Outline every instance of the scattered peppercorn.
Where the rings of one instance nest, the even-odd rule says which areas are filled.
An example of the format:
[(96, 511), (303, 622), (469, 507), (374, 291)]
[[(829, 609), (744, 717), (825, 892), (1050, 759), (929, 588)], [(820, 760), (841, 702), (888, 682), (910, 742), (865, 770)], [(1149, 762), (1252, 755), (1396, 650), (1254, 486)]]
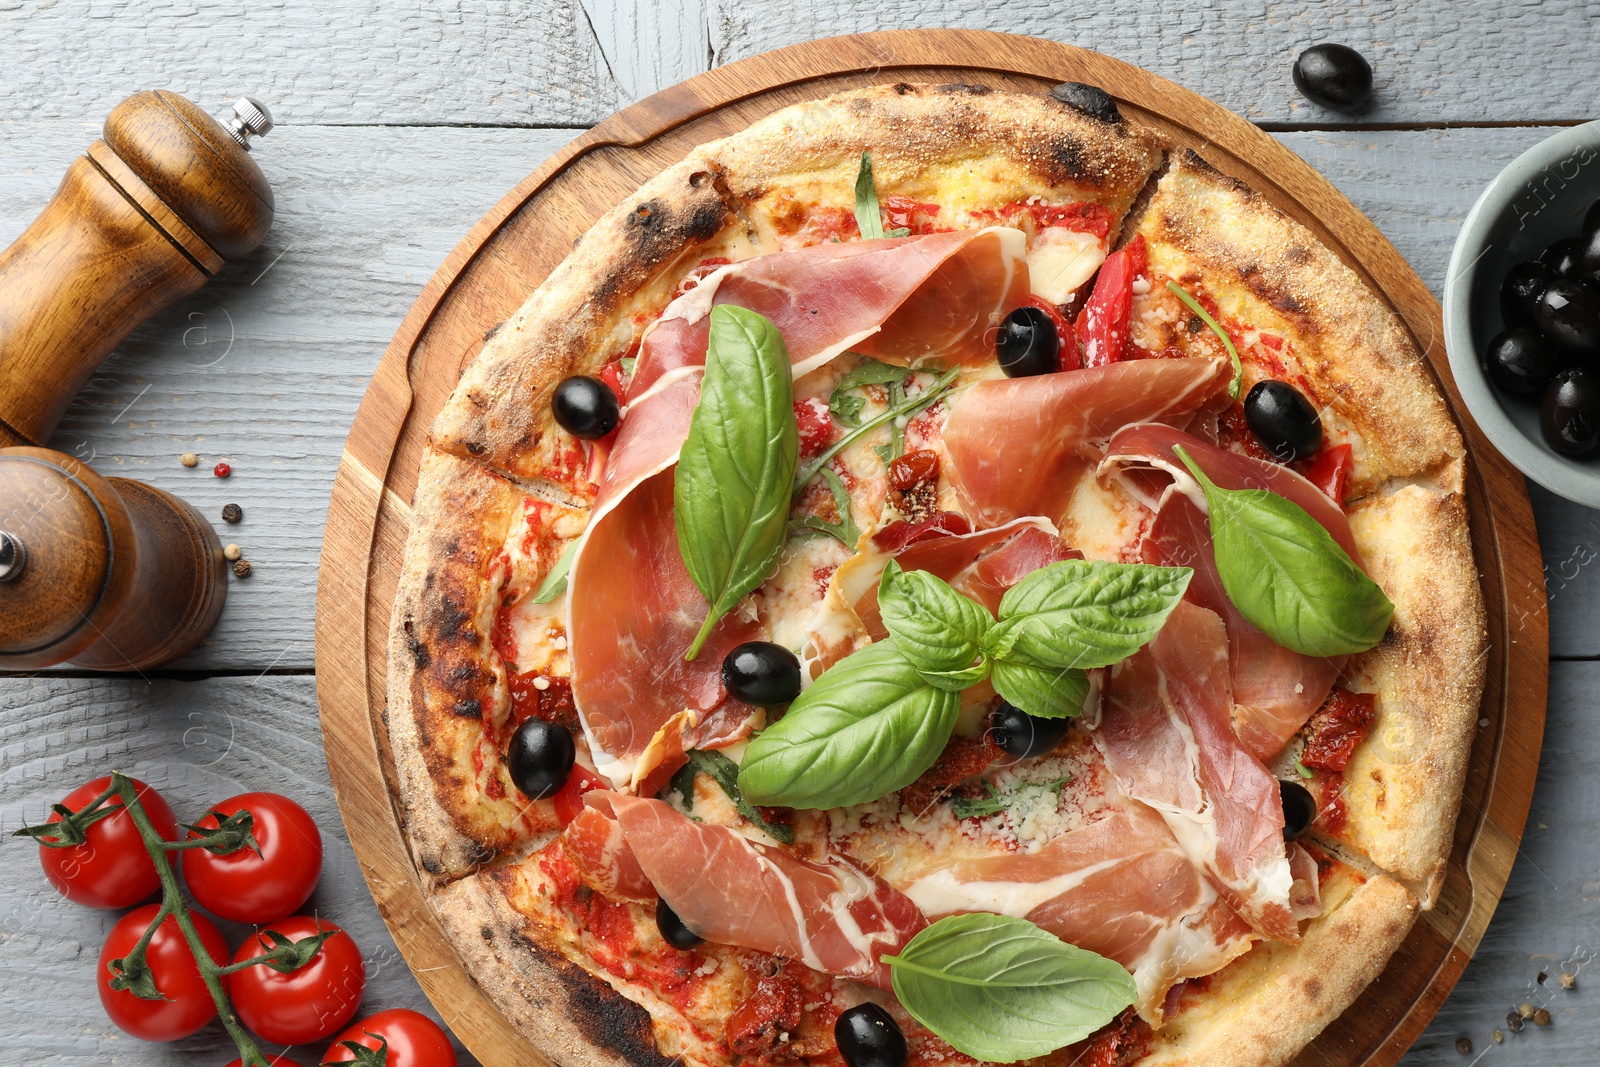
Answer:
[(1538, 1027), (1545, 1027), (1551, 1025), (1552, 1019), (1551, 1013), (1545, 1008), (1541, 1007), (1534, 1012), (1533, 1020)]
[(1548, 973), (1541, 970), (1536, 976), (1537, 983), (1541, 985), (1545, 984), (1548, 978)]
[(242, 559), (242, 551), (238, 545), (230, 543), (223, 549), (225, 559), (231, 562)]
[(246, 578), (250, 576), (252, 568), (250, 562), (244, 559), (239, 559), (233, 563), (232, 568), (234, 575), (238, 578)]
[(1457, 1052), (1463, 1055), (1470, 1055), (1473, 1050), (1473, 1044), (1470, 1038), (1466, 1036), (1462, 1036), (1456, 1040), (1455, 1045)]
[(1525, 1026), (1522, 1018), (1516, 1009), (1513, 1009), (1507, 1013), (1506, 1020), (1507, 1028), (1514, 1033), (1521, 1032)]
[(231, 466), (226, 462), (218, 462), (213, 469), (213, 474), (219, 478), (228, 478), (231, 474)]
[(1497, 1028), (1492, 1031), (1493, 1040), (1498, 1044), (1503, 1044), (1504, 1040), (1504, 1032)]
[(180, 462), (184, 467), (192, 468), (198, 465), (199, 458), (195, 453), (187, 452), (180, 456)]
[(1572, 972), (1563, 972), (1559, 977), (1560, 984), (1563, 989), (1574, 989), (1576, 984), (1576, 975)]
[(237, 504), (229, 503), (222, 508), (221, 516), (225, 522), (232, 524), (238, 523), (242, 520), (243, 514), (242, 510)]
[(1519, 1015), (1523, 1020), (1532, 1019), (1535, 1009), (1529, 1002), (1524, 1002), (1516, 1008)]

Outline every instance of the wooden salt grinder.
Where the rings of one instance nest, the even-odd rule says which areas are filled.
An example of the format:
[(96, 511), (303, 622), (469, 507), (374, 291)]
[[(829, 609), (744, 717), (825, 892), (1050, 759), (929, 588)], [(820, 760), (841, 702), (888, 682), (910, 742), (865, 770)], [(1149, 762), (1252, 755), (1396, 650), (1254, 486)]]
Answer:
[(83, 463), (63, 453), (36, 447), (0, 448), (0, 670), (32, 670), (64, 662), (95, 670), (144, 670), (170, 662), (197, 647), (215, 623), (227, 594), (227, 567), (220, 542), (210, 524), (185, 501), (136, 480), (102, 477)]
[(248, 152), (248, 138), (273, 128), (267, 109), (247, 97), (237, 102), (228, 129), (178, 93), (159, 90), (136, 93), (112, 110), (98, 139), (70, 166), (54, 198), (27, 230), (0, 255), (0, 446), (43, 445), (90, 373), (137, 325), (203, 285), (229, 260), (244, 256), (260, 244), (271, 225), (275, 202), (267, 180)]

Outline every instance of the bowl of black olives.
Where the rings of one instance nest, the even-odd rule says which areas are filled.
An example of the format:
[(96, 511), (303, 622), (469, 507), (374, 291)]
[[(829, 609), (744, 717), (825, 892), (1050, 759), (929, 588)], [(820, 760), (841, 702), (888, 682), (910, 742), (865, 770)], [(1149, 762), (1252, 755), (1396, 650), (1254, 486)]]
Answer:
[(1453, 374), (1468, 408), (1484, 433), (1525, 475), (1555, 493), (1590, 507), (1600, 507), (1600, 121), (1562, 131), (1520, 156), (1491, 183), (1468, 214), (1454, 249), (1444, 289), (1445, 340)]

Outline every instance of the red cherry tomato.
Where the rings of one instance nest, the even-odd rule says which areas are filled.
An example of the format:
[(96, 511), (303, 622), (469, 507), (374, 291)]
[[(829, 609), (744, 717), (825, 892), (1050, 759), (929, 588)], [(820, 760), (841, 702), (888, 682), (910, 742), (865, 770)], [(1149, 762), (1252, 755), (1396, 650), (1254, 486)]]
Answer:
[[(128, 1034), (149, 1041), (173, 1041), (195, 1033), (216, 1017), (216, 1008), (177, 922), (171, 915), (164, 920), (147, 948), (146, 957), (154, 983), (167, 1000), (142, 1000), (129, 991), (111, 989), (109, 963), (130, 953), (160, 910), (154, 903), (125, 914), (111, 930), (100, 955), (97, 982), (101, 1001), (112, 1022)], [(228, 944), (215, 926), (202, 915), (192, 914), (192, 921), (212, 961), (221, 967), (228, 962)]]
[(348, 1041), (367, 1049), (378, 1050), (387, 1043), (386, 1067), (456, 1067), (458, 1061), (449, 1037), (441, 1028), (425, 1015), (408, 1009), (392, 1009), (375, 1014), (355, 1023), (335, 1040), (323, 1059), (323, 1063), (342, 1063), (355, 1061), (358, 1055), (343, 1043)]
[(1093, 291), (1075, 325), (1084, 367), (1104, 366), (1122, 360), (1127, 353), (1133, 282), (1148, 271), (1148, 254), (1143, 235), (1138, 235), (1123, 248), (1109, 255), (1101, 266)]
[[(128, 812), (120, 810), (88, 826), (84, 844), (65, 848), (40, 847), (41, 864), (49, 881), (63, 896), (76, 903), (96, 908), (122, 909), (146, 900), (160, 888), (158, 873)], [(154, 826), (164, 839), (177, 840), (177, 824), (170, 806), (152, 787), (134, 779), (135, 793)], [(110, 784), (109, 776), (93, 780), (72, 791), (61, 803), (73, 811), (82, 810), (103, 793)], [(122, 809), (121, 798), (113, 798), (108, 804)], [(48, 822), (60, 822), (60, 816), (52, 812)]]
[[(183, 868), (188, 887), (198, 903), (222, 919), (258, 925), (275, 922), (299, 909), (315, 890), (321, 871), (323, 856), (322, 838), (312, 817), (295, 802), (278, 794), (259, 792), (234, 796), (211, 809), (229, 817), (247, 809), (253, 818), (253, 833), (260, 850), (245, 848), (223, 856), (198, 848), (186, 850)], [(211, 813), (194, 824), (205, 829), (216, 828), (219, 820)]]
[(1329, 497), (1342, 506), (1346, 492), (1349, 473), (1352, 463), (1352, 448), (1348, 443), (1322, 448), (1319, 454), (1304, 467), (1304, 476), (1325, 492)]
[(592, 789), (603, 788), (607, 785), (598, 777), (579, 764), (575, 764), (564, 785), (554, 796), (553, 801), (557, 816), (562, 826), (569, 825), (585, 807), (584, 794)]
[[(272, 930), (295, 942), (328, 930), (336, 931), (305, 966), (285, 975), (260, 963), (236, 973), (230, 979), (230, 992), (236, 1012), (245, 1026), (270, 1044), (293, 1045), (323, 1041), (342, 1028), (355, 1014), (364, 993), (365, 974), (361, 954), (354, 941), (335, 924), (308, 916), (293, 916), (271, 925)], [(272, 946), (257, 934), (242, 945), (232, 961), (236, 964), (271, 950)]]

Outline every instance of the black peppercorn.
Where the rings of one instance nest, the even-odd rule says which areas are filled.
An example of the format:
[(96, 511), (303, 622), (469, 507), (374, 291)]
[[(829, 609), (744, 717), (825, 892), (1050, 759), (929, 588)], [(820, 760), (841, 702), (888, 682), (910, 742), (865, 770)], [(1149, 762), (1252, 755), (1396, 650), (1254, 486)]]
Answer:
[(243, 516), (242, 510), (237, 504), (229, 503), (222, 508), (221, 516), (225, 522), (232, 524), (240, 522)]

